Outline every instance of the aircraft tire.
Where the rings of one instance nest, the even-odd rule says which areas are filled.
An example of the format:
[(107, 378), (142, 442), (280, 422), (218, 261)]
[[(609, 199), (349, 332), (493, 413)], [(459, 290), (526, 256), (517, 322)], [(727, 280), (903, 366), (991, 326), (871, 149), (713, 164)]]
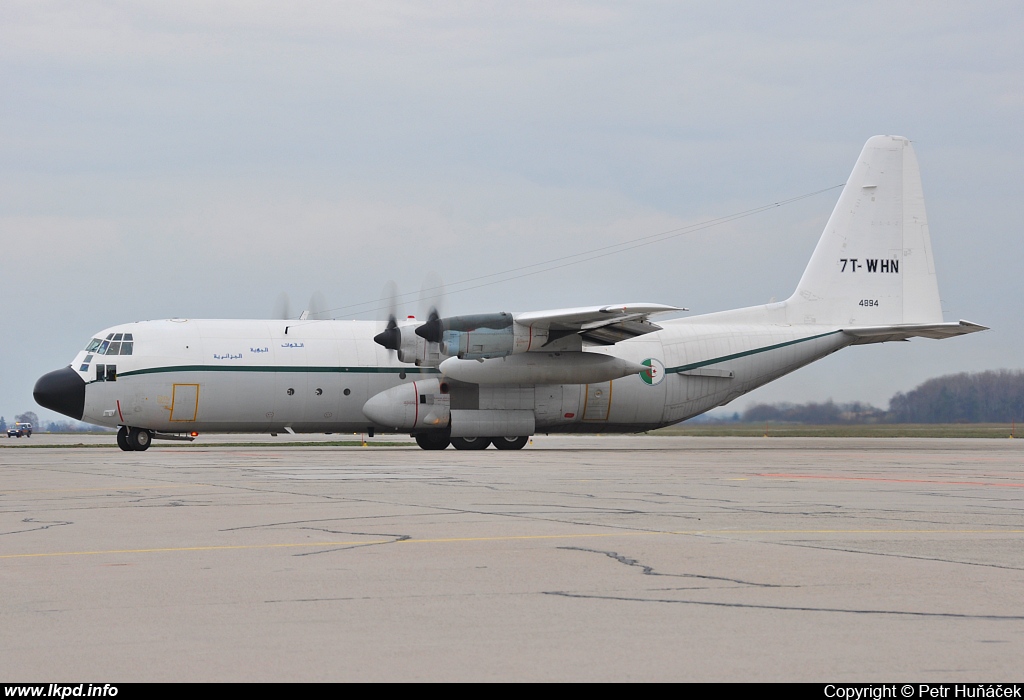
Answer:
[(481, 437), (465, 438), (452, 437), (450, 442), (457, 450), (482, 450), (487, 448), (492, 441), (488, 438)]
[(419, 433), (414, 436), (417, 443), (420, 448), (426, 450), (442, 450), (447, 448), (450, 443), (446, 433)]
[(139, 428), (131, 428), (128, 433), (127, 440), (130, 447), (136, 451), (144, 451), (149, 448), (152, 440), (152, 433), (147, 430)]
[(529, 436), (520, 436), (518, 437), (501, 437), (491, 438), (491, 441), (494, 445), (496, 449), (503, 450), (520, 450), (526, 445), (529, 439)]
[(117, 432), (117, 446), (123, 451), (133, 451), (133, 450), (128, 441), (128, 428), (122, 425)]

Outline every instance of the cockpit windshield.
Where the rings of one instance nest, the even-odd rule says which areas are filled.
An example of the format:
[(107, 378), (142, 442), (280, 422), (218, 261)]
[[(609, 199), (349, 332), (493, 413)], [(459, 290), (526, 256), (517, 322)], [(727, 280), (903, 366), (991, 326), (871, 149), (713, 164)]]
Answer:
[(133, 333), (107, 334), (105, 339), (93, 338), (86, 347), (86, 352), (102, 355), (133, 355)]

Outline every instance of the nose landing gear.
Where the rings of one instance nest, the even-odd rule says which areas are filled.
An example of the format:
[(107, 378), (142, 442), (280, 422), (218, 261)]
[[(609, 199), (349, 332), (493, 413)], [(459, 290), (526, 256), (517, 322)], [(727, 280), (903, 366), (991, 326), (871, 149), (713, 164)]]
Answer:
[(129, 428), (126, 426), (121, 426), (117, 434), (117, 445), (124, 451), (144, 451), (148, 449), (153, 439), (153, 433), (148, 430), (140, 428)]

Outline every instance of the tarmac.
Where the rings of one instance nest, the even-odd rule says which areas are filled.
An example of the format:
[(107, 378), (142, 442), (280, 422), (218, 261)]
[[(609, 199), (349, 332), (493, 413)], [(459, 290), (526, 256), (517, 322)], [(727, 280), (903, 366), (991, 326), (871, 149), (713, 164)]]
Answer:
[[(1020, 682), (1024, 655), (1024, 440), (625, 437), (537, 437), (522, 451), (423, 451), (410, 447), (303, 447), (290, 444), (309, 436), (202, 436), (192, 447), (158, 442), (145, 454), (104, 448), (114, 437), (36, 436), (0, 444), (0, 682), (256, 681), (635, 681)], [(222, 446), (239, 440), (261, 442), (247, 447)]]

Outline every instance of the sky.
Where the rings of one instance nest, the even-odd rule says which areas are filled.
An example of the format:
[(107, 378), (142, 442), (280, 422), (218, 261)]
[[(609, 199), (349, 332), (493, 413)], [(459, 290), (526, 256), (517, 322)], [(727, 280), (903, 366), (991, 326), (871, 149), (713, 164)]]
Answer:
[[(1022, 204), (1024, 148), (1024, 11), (1016, 2), (927, 3), (456, 2), (59, 2), (6, 0), (0, 6), (0, 287), (4, 309), (0, 358), (0, 416), (33, 410), (46, 420), (60, 417), (35, 405), (30, 394), (38, 376), (68, 364), (94, 333), (116, 323), (157, 318), (265, 318), (278, 311), (283, 294), (296, 315), (315, 297), (338, 317), (383, 318), (379, 301), (391, 280), (408, 297), (403, 312), (422, 314), (436, 279), (447, 287), (440, 306), (445, 314), (519, 311), (622, 302), (664, 302), (702, 313), (784, 299), (792, 292), (865, 140), (876, 133), (910, 137), (920, 163), (945, 320), (968, 319), (993, 330), (946, 341), (921, 340), (847, 349), (734, 401), (731, 411), (759, 402), (867, 401), (884, 408), (892, 395), (940, 374), (1024, 366)], [(748, 211), (822, 190), (819, 194), (645, 246), (548, 270), (529, 266)]]

